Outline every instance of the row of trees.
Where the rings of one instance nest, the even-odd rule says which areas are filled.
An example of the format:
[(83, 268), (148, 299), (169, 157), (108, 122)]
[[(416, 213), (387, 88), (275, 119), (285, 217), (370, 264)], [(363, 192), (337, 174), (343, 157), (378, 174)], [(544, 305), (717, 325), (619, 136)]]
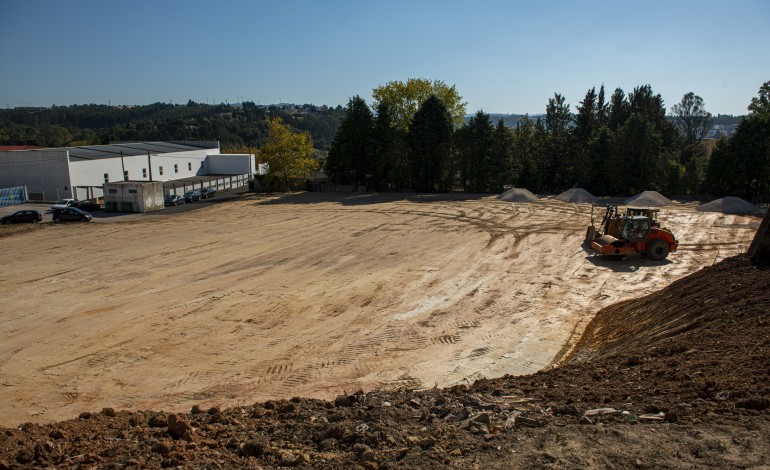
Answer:
[[(667, 116), (662, 97), (648, 85), (638, 86), (629, 94), (618, 88), (607, 99), (604, 87), (589, 89), (573, 114), (563, 96), (557, 93), (548, 102), (545, 115), (534, 120), (524, 117), (512, 131), (500, 121), (495, 127), (488, 115), (480, 111), (460, 127), (465, 105), (456, 90), (440, 81), (413, 79), (406, 82), (392, 82), (374, 90), (374, 113), (360, 96), (351, 97), (345, 110), (345, 116), (330, 148), (324, 171), (337, 183), (360, 185), (376, 190), (413, 188), (418, 191), (440, 191), (499, 192), (509, 185), (525, 187), (536, 192), (556, 193), (572, 187), (582, 187), (598, 195), (623, 195), (648, 190), (657, 190), (670, 194), (710, 192), (715, 195), (732, 194), (749, 197), (768, 193), (767, 121), (759, 117), (767, 99), (767, 83), (735, 138), (721, 142), (713, 159), (709, 160), (703, 141), (713, 118), (706, 110), (702, 98), (691, 92), (684, 95)], [(723, 175), (734, 175), (730, 184), (723, 184)]]
[(312, 136), (317, 150), (326, 150), (336, 132), (343, 114), (343, 107), (332, 107), (305, 105), (289, 110), (274, 106), (268, 107), (258, 106), (252, 102), (244, 102), (239, 108), (224, 104), (211, 105), (190, 101), (185, 105), (158, 103), (142, 106), (116, 106), (92, 105), (54, 106), (50, 108), (26, 108), (0, 109), (0, 145), (34, 145), (54, 147), (105, 144), (114, 141), (213, 140), (219, 140), (223, 149), (239, 151), (260, 146), (266, 142), (268, 128), (266, 122), (267, 118), (278, 118), (297, 131), (307, 131)]
[(753, 99), (748, 107), (749, 113), (748, 117), (742, 121), (734, 135), (729, 139), (720, 140), (711, 157), (706, 178), (705, 187), (710, 193), (722, 195), (727, 194), (750, 198), (770, 195), (770, 80), (761, 86), (758, 96)]

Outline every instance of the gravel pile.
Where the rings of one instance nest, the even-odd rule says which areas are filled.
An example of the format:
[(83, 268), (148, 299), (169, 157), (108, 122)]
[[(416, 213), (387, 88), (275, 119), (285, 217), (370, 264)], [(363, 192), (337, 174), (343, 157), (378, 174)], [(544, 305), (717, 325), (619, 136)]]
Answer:
[(537, 202), (538, 198), (532, 193), (526, 189), (522, 188), (513, 188), (498, 196), (498, 198), (504, 201), (511, 202)]
[(595, 203), (598, 199), (589, 192), (581, 188), (572, 188), (562, 193), (555, 197), (555, 199), (565, 202), (572, 203)]
[(625, 202), (625, 205), (630, 206), (635, 206), (656, 207), (669, 205), (673, 202), (656, 191), (645, 191), (632, 197)]
[(752, 204), (738, 197), (727, 196), (702, 205), (697, 208), (698, 211), (709, 212), (720, 212), (730, 214), (748, 214), (757, 212), (758, 208)]

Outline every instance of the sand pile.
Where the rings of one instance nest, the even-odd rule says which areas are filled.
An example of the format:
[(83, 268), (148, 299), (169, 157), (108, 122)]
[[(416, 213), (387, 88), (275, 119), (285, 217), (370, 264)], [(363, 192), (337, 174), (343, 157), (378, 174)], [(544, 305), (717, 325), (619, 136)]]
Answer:
[(757, 212), (758, 208), (752, 204), (740, 198), (728, 196), (702, 205), (697, 208), (698, 211), (709, 212), (720, 212), (730, 214), (748, 214)]
[(597, 198), (587, 191), (581, 188), (572, 188), (562, 193), (555, 197), (555, 199), (565, 202), (574, 203), (595, 203), (597, 200)]
[(532, 193), (526, 189), (522, 188), (513, 188), (498, 196), (498, 198), (504, 201), (511, 202), (537, 202), (538, 198)]
[(632, 197), (625, 202), (625, 205), (630, 206), (636, 206), (653, 207), (670, 205), (672, 201), (656, 191), (645, 191)]

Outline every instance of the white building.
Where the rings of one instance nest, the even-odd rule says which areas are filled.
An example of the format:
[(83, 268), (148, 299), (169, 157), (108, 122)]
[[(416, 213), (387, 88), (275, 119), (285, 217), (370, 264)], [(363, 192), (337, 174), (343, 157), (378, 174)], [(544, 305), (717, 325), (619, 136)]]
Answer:
[(187, 141), (183, 142), (154, 142), (118, 143), (107, 145), (7, 151), (0, 152), (0, 188), (26, 186), (30, 200), (55, 201), (64, 198), (86, 199), (103, 197), (103, 184), (120, 181), (144, 181), (165, 182), (197, 176), (214, 175), (244, 176), (240, 180), (246, 179), (255, 173), (253, 154), (221, 154), (218, 141)]

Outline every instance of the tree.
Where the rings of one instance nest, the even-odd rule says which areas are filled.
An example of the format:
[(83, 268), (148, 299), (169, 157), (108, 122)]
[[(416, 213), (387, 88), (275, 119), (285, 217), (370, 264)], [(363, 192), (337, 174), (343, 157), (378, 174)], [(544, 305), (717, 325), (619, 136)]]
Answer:
[(415, 190), (423, 192), (430, 192), (449, 189), (446, 174), (453, 128), (452, 119), (442, 100), (434, 95), (426, 100), (415, 114), (409, 129), (408, 140), (410, 152), (412, 174)]
[(770, 114), (770, 81), (766, 81), (760, 88), (757, 97), (752, 98), (751, 102), (748, 107), (748, 109), (751, 114), (766, 115)]
[(489, 189), (491, 154), (493, 147), (494, 129), (489, 115), (479, 110), (462, 128), (457, 131), (459, 135), (456, 143), (458, 148), (460, 180), (463, 190), (473, 192), (485, 192)]
[(387, 104), (391, 110), (395, 126), (402, 131), (408, 130), (412, 120), (419, 107), (431, 96), (435, 96), (442, 101), (450, 114), (454, 125), (459, 127), (463, 122), (467, 102), (463, 102), (454, 85), (450, 86), (440, 80), (431, 80), (420, 78), (416, 79), (410, 78), (406, 82), (396, 81), (390, 82), (374, 89), (372, 94), (376, 108), (381, 103)]
[(348, 101), (345, 115), (331, 145), (325, 167), (325, 171), (333, 181), (344, 184), (366, 185), (376, 171), (372, 159), (373, 116), (367, 104), (360, 96), (356, 95)]
[(707, 154), (702, 142), (709, 130), (712, 119), (711, 114), (705, 110), (703, 99), (692, 92), (685, 94), (680, 102), (672, 107), (671, 111), (682, 141), (680, 152), (679, 162), (685, 169), (682, 185), (684, 190), (693, 193), (698, 192), (705, 176), (705, 168), (707, 164)]
[(513, 159), (513, 136), (511, 132), (504, 124), (503, 119), (500, 119), (494, 131), (491, 150), (489, 167), (490, 183), (489, 190), (496, 193), (502, 192), (505, 185), (517, 180), (521, 169), (519, 162)]
[(267, 132), (266, 142), (259, 150), (259, 157), (263, 163), (267, 163), (268, 170), (266, 175), (268, 186), (276, 185), (288, 191), (290, 181), (310, 177), (316, 173), (319, 166), (317, 161), (312, 157), (313, 147), (312, 142), (308, 133), (295, 133), (278, 118), (268, 118), (266, 122)]
[(675, 124), (681, 136), (684, 140), (684, 145), (690, 145), (698, 143), (704, 139), (710, 128), (711, 118), (711, 114), (705, 110), (703, 99), (691, 91), (683, 96), (682, 100), (671, 108)]
[(630, 115), (629, 105), (624, 92), (621, 88), (616, 88), (610, 99), (608, 118), (607, 126), (612, 130), (616, 131), (623, 125)]
[(406, 148), (405, 136), (394, 127), (391, 110), (386, 103), (379, 103), (376, 110), (376, 115), (373, 132), (373, 154), (377, 171), (374, 180), (374, 188), (378, 190), (394, 189), (407, 186), (410, 180), (408, 159), (402, 157), (408, 154), (406, 150), (398, 151)]
[(542, 179), (543, 189), (553, 192), (575, 184), (572, 168), (568, 168), (569, 150), (569, 126), (571, 119), (569, 104), (565, 104), (565, 98), (556, 92), (553, 98), (549, 99), (546, 109), (545, 124), (547, 139), (542, 171)]

